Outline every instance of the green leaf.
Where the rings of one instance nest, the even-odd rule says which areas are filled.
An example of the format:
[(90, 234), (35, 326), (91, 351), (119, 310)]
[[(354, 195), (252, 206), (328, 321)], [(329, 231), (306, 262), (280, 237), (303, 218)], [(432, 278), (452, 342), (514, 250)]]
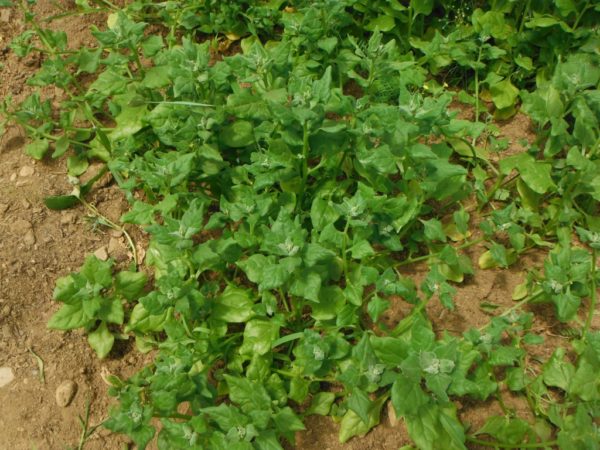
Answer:
[(381, 15), (372, 19), (366, 24), (365, 29), (371, 31), (375, 31), (377, 28), (379, 31), (386, 32), (391, 31), (395, 26), (395, 21), (393, 16), (389, 15)]
[(147, 282), (148, 276), (143, 272), (120, 271), (115, 277), (115, 283), (116, 293), (121, 295), (130, 301), (134, 300), (139, 296)]
[(29, 144), (25, 148), (25, 152), (34, 159), (41, 160), (47, 152), (49, 148), (49, 141), (46, 139), (38, 139)]
[(52, 158), (57, 158), (63, 155), (68, 149), (70, 145), (70, 141), (66, 135), (63, 135), (55, 142), (54, 147), (55, 149), (52, 155)]
[(535, 192), (539, 194), (543, 194), (555, 187), (554, 183), (551, 176), (552, 165), (550, 163), (532, 162), (519, 167), (519, 171), (524, 182)]
[(71, 208), (79, 203), (79, 198), (73, 195), (60, 195), (56, 196), (44, 197), (44, 203), (49, 209), (56, 210), (62, 210)]
[(490, 92), (492, 96), (492, 99), (496, 108), (501, 109), (509, 108), (515, 104), (520, 92), (518, 88), (513, 85), (509, 79), (505, 79), (497, 83), (492, 84), (490, 87)]
[(97, 72), (99, 65), (100, 60), (102, 53), (102, 49), (100, 48), (94, 50), (90, 50), (84, 47), (79, 53), (77, 61), (78, 67), (78, 73), (87, 73), (92, 74)]
[(559, 388), (566, 392), (568, 392), (571, 381), (575, 373), (575, 368), (571, 363), (564, 361), (565, 350), (561, 348), (557, 348), (554, 352), (551, 358), (544, 364), (543, 373), (543, 380), (546, 385)]
[(255, 319), (248, 321), (245, 327), (243, 336), (243, 342), (239, 349), (240, 354), (249, 356), (258, 355), (264, 355), (270, 352), (274, 341), (278, 339), (280, 325), (273, 319)]
[(424, 231), (427, 241), (432, 242), (437, 241), (442, 242), (446, 242), (446, 235), (443, 230), (442, 224), (439, 220), (435, 219), (431, 219), (426, 221), (421, 220), (424, 226)]
[(381, 316), (391, 305), (390, 301), (383, 299), (379, 296), (375, 296), (372, 300), (370, 300), (367, 306), (367, 310), (370, 317), (373, 322), (377, 322)]
[(87, 326), (90, 321), (90, 319), (83, 310), (81, 303), (72, 305), (68, 304), (63, 305), (60, 310), (53, 315), (49, 321), (47, 326), (52, 329), (67, 330), (79, 328)]
[(392, 384), (391, 395), (392, 404), (398, 416), (410, 416), (418, 414), (421, 407), (427, 404), (429, 401), (428, 397), (421, 387), (419, 383), (402, 375)]
[(89, 255), (80, 270), (80, 274), (84, 276), (87, 280), (100, 286), (106, 288), (112, 285), (112, 266), (113, 262), (111, 260), (103, 261), (99, 259), (94, 255)]
[(67, 161), (68, 174), (71, 176), (77, 177), (83, 174), (87, 170), (89, 166), (89, 162), (86, 157), (82, 155), (83, 156), (68, 156)]
[(304, 430), (306, 429), (299, 417), (295, 414), (291, 408), (286, 406), (273, 415), (273, 420), (277, 428), (282, 434), (286, 435), (289, 440), (292, 440), (295, 432)]
[(168, 85), (171, 81), (169, 77), (167, 68), (164, 66), (157, 66), (149, 69), (145, 72), (144, 77), (142, 81), (142, 86), (152, 89), (156, 89), (164, 87)]
[(253, 145), (255, 141), (254, 134), (254, 126), (250, 121), (239, 120), (223, 128), (219, 136), (222, 143), (228, 147), (235, 148), (242, 148), (248, 146)]
[(432, 13), (434, 4), (434, 0), (411, 0), (410, 5), (414, 11), (416, 15), (421, 14), (427, 16)]
[(270, 410), (271, 400), (266, 390), (262, 385), (258, 385), (245, 378), (241, 378), (228, 375), (224, 375), (225, 379), (229, 388), (229, 396), (232, 401), (240, 405), (243, 411), (248, 412), (255, 410)]
[(293, 295), (305, 298), (313, 302), (319, 302), (319, 294), (321, 287), (322, 280), (318, 273), (311, 271), (302, 271), (294, 281), (290, 287), (290, 293)]
[(347, 400), (348, 408), (354, 412), (360, 417), (364, 424), (368, 424), (369, 420), (369, 413), (371, 405), (371, 401), (368, 396), (367, 393), (360, 389), (355, 388), (350, 395)]
[(243, 289), (232, 286), (227, 286), (222, 294), (216, 298), (213, 311), (213, 318), (226, 322), (237, 323), (246, 322), (254, 316), (253, 307), (254, 303), (248, 291)]
[(367, 420), (366, 424), (353, 410), (348, 410), (342, 419), (340, 426), (339, 439), (340, 443), (344, 443), (354, 436), (363, 436), (367, 434), (369, 430), (378, 424), (380, 420), (381, 409), (386, 399), (385, 395), (372, 402), (367, 414)]
[(137, 303), (133, 309), (129, 318), (129, 322), (125, 328), (125, 332), (137, 331), (141, 333), (149, 333), (162, 331), (164, 328), (164, 324), (168, 317), (172, 312), (172, 308), (167, 309), (163, 313), (156, 315), (152, 314), (144, 308), (143, 303)]
[(150, 58), (157, 54), (161, 50), (163, 46), (163, 41), (162, 36), (158, 35), (152, 35), (143, 40), (141, 46), (145, 57)]
[(112, 348), (114, 343), (114, 338), (113, 334), (109, 331), (105, 322), (101, 322), (97, 329), (88, 335), (88, 341), (90, 345), (95, 351), (98, 357), (102, 359), (102, 358), (106, 357)]
[(331, 392), (320, 392), (313, 396), (312, 401), (310, 406), (306, 412), (309, 415), (313, 414), (325, 416), (329, 415), (332, 406), (335, 399), (335, 394)]

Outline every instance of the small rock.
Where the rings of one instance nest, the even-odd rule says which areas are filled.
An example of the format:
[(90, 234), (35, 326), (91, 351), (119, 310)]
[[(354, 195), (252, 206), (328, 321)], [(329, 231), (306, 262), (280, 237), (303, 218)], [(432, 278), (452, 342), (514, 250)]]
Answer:
[(67, 407), (71, 403), (77, 392), (77, 385), (74, 381), (66, 380), (58, 386), (56, 390), (55, 395), (56, 402), (59, 407)]
[(118, 262), (126, 261), (127, 257), (127, 250), (125, 246), (120, 239), (114, 238), (111, 237), (109, 241), (108, 248), (108, 254), (112, 257)]
[(0, 203), (0, 214), (2, 214), (6, 212), (8, 210), (9, 206), (8, 204)]
[(30, 166), (24, 166), (20, 169), (19, 174), (19, 176), (22, 177), (27, 177), (33, 175), (35, 172), (34, 168)]
[(31, 246), (35, 244), (36, 243), (36, 239), (34, 233), (32, 229), (29, 229), (25, 234), (23, 237), (23, 241), (26, 245)]
[(17, 173), (13, 173), (12, 175), (11, 173), (10, 180), (12, 182), (14, 182), (17, 178)]
[(0, 22), (8, 23), (10, 21), (11, 17), (11, 10), (6, 8), (0, 11)]
[(10, 367), (0, 367), (0, 388), (1, 388), (7, 385), (13, 381), (15, 377), (13, 371)]
[(102, 261), (106, 261), (108, 259), (108, 255), (106, 246), (101, 246), (103, 247), (98, 248), (94, 253), (95, 256)]
[(118, 230), (110, 230), (110, 235), (115, 238), (119, 238), (119, 237), (123, 236), (123, 232)]
[(388, 401), (387, 406), (387, 412), (390, 423), (394, 428), (397, 425), (399, 421), (396, 414), (395, 410), (391, 401)]
[(31, 204), (28, 200), (24, 199), (22, 199), (22, 202), (21, 202), (24, 209), (28, 209), (31, 208)]
[(65, 225), (73, 223), (75, 220), (75, 214), (71, 212), (63, 212), (60, 221), (62, 225)]

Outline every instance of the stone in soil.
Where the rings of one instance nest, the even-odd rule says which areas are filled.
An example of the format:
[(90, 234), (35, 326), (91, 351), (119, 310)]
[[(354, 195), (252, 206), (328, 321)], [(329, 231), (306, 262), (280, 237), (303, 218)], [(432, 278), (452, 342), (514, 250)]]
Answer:
[(34, 174), (35, 171), (33, 167), (29, 166), (24, 166), (20, 169), (19, 174), (19, 176), (22, 177), (28, 177)]
[(74, 381), (70, 380), (66, 380), (58, 386), (56, 390), (55, 395), (56, 402), (59, 407), (67, 407), (71, 403), (77, 392), (77, 385)]
[(74, 213), (70, 212), (62, 212), (60, 221), (62, 225), (66, 225), (69, 224), (74, 223), (76, 217)]
[(121, 262), (127, 259), (127, 250), (125, 246), (121, 240), (113, 237), (111, 237), (109, 241), (108, 248), (108, 254), (112, 257), (118, 262)]
[(15, 377), (13, 372), (11, 368), (9, 367), (0, 367), (0, 388), (1, 388), (9, 384), (13, 381)]
[(105, 246), (98, 248), (94, 253), (94, 255), (99, 259), (103, 261), (106, 261), (108, 258), (108, 254), (106, 246)]
[(36, 243), (36, 239), (34, 233), (32, 229), (29, 229), (25, 234), (23, 237), (23, 241), (25, 245), (30, 246), (34, 245)]

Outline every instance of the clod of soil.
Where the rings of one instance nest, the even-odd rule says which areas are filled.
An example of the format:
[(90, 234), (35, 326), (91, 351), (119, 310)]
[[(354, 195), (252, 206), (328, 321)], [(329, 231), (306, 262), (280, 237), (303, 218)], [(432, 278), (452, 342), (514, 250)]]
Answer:
[(74, 381), (70, 380), (66, 380), (57, 387), (55, 395), (56, 402), (59, 407), (67, 407), (71, 403), (75, 396), (77, 392), (78, 386)]

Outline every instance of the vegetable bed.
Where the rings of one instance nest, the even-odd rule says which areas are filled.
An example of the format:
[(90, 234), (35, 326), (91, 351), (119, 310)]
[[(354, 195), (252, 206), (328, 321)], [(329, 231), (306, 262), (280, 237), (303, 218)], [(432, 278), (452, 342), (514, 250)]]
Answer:
[[(135, 339), (137, 350), (154, 354), (154, 362), (129, 379), (107, 378), (117, 402), (104, 427), (129, 436), (140, 449), (151, 443), (161, 449), (291, 449), (308, 416), (329, 416), (339, 424), (339, 442), (357, 442), (387, 415), (404, 431), (408, 449), (523, 448), (600, 449), (600, 337), (597, 304), (600, 179), (600, 6), (590, 0), (518, 1), (351, 0), (135, 1), (124, 6), (76, 0), (80, 14), (108, 13), (107, 27), (93, 30), (96, 46), (70, 49), (65, 32), (53, 31), (23, 3), (19, 5), (31, 28), (11, 42), (11, 50), (23, 57), (38, 52), (44, 62), (27, 84), (40, 88), (20, 104), (5, 98), (0, 110), (2, 121), (23, 126), (31, 140), (25, 150), (33, 159), (64, 158), (73, 190), (45, 198), (46, 207), (59, 211), (82, 203), (98, 225), (123, 231), (131, 248), (131, 260), (125, 263), (90, 255), (80, 270), (57, 279), (53, 299), (62, 304), (47, 326), (59, 330), (83, 329), (98, 358), (107, 358), (117, 341)], [(445, 324), (445, 316), (465, 312), (461, 293), (484, 270), (501, 275), (520, 265), (524, 268), (521, 282), (497, 303), (478, 297), (474, 315), (459, 315), (459, 328)], [(109, 174), (132, 205), (119, 224), (103, 216), (89, 199), (97, 183)], [(532, 122), (536, 138), (517, 147), (500, 136), (500, 126), (516, 116)], [(492, 404), (499, 407), (476, 428), (467, 418), (469, 409)], [(138, 226), (148, 234), (143, 262), (130, 231)], [(50, 85), (62, 91), (65, 99), (52, 103), (43, 92)], [(551, 341), (542, 320), (553, 320), (562, 339)], [(90, 175), (92, 161), (102, 161), (103, 169)]]

